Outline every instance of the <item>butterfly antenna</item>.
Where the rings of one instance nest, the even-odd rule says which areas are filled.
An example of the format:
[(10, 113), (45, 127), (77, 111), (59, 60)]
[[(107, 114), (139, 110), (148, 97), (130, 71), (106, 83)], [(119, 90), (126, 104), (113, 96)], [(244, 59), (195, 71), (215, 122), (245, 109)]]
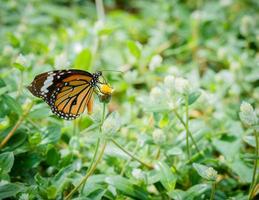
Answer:
[(121, 74), (125, 73), (125, 72), (117, 70), (101, 70), (102, 72), (105, 71), (110, 71), (112, 72), (123, 73)]

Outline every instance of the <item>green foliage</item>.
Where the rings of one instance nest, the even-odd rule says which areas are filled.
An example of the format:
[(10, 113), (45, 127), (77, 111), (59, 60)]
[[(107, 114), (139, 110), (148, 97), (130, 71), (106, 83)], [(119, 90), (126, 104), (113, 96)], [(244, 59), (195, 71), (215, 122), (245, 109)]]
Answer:
[[(5, 0), (0, 2), (0, 163), (0, 199), (64, 199), (82, 180), (93, 165), (92, 158), (98, 158), (103, 141), (108, 141), (104, 154), (90, 177), (72, 196), (75, 200), (90, 199), (173, 199), (178, 200), (217, 199), (251, 199), (257, 192), (252, 188), (258, 186), (258, 169), (256, 178), (255, 166), (258, 132), (259, 77), (258, 44), (258, 1), (251, 0), (205, 1), (194, 1), (164, 0), (152, 1), (144, 0), (118, 1), (114, 0), (104, 1), (105, 20), (101, 21), (96, 10), (95, 1), (48, 0), (44, 1), (26, 0)], [(103, 69), (103, 76), (114, 90), (102, 122), (102, 103), (95, 94), (93, 114), (89, 115), (85, 112), (79, 119), (72, 121), (65, 121), (53, 115), (48, 105), (40, 99), (32, 96), (26, 88), (37, 74), (51, 70), (75, 68), (92, 72)], [(107, 70), (124, 71), (119, 73)]]

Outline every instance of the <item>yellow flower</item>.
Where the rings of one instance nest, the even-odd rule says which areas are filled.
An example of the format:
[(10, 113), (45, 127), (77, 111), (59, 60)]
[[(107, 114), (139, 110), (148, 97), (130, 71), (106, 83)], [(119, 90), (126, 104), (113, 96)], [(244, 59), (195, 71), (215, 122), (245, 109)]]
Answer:
[(107, 84), (102, 84), (100, 88), (101, 93), (105, 94), (106, 95), (111, 95), (113, 92), (113, 88), (111, 87)]

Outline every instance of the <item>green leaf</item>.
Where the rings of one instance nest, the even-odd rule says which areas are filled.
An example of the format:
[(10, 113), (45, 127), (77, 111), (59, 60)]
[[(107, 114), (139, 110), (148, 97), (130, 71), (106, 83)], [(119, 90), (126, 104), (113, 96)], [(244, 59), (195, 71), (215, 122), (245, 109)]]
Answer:
[[(198, 184), (194, 186), (193, 186), (186, 191), (179, 190), (179, 189), (172, 191), (168, 193), (169, 197), (170, 197), (175, 200), (191, 200), (196, 199), (202, 195), (209, 189), (210, 189), (210, 186), (207, 184)], [(198, 198), (198, 199), (202, 199), (200, 198)]]
[(230, 164), (230, 168), (238, 175), (240, 182), (245, 183), (250, 183), (252, 180), (252, 175), (253, 171), (252, 168), (248, 167), (241, 159), (238, 158), (236, 159), (231, 163)]
[(90, 50), (86, 48), (87, 49), (82, 50), (77, 56), (74, 63), (74, 67), (78, 69), (89, 70), (90, 70), (91, 66), (92, 55)]
[(13, 152), (7, 152), (0, 154), (0, 174), (1, 172), (4, 173), (8, 173), (10, 172), (14, 162), (14, 156)]
[(136, 59), (140, 58), (141, 53), (141, 49), (138, 43), (133, 41), (128, 41), (127, 44), (127, 46), (130, 52)]
[(188, 95), (188, 104), (190, 105), (197, 101), (198, 98), (200, 97), (201, 93), (200, 91), (196, 91), (191, 93)]
[(21, 115), (23, 111), (22, 112), (22, 108), (21, 106), (15, 99), (10, 96), (6, 94), (4, 95), (3, 96), (4, 101), (6, 104), (10, 109), (11, 110), (19, 115)]
[(174, 190), (168, 193), (169, 197), (170, 197), (175, 200), (184, 200), (185, 197), (187, 193), (181, 190), (177, 189)]
[(57, 165), (59, 161), (60, 157), (60, 155), (58, 151), (54, 148), (52, 148), (47, 151), (46, 160), (49, 165)]
[(58, 141), (60, 139), (61, 135), (61, 130), (59, 126), (57, 125), (53, 125), (49, 127), (48, 127), (47, 131), (44, 132), (42, 142), (41, 140), (41, 144), (45, 144), (54, 143)]
[(43, 119), (48, 117), (49, 115), (50, 117), (50, 109), (46, 107), (41, 107), (43, 108), (36, 109), (32, 111), (29, 113), (29, 117), (33, 119)]
[(221, 152), (228, 160), (232, 160), (239, 155), (239, 151), (241, 146), (241, 141), (238, 139), (233, 141), (221, 140), (215, 139), (214, 141), (213, 139), (213, 144), (219, 152)]
[(15, 197), (17, 193), (18, 193), (23, 190), (23, 186), (22, 188), (20, 185), (12, 183), (0, 182), (0, 199), (4, 199), (10, 197)]
[(176, 183), (177, 178), (173, 171), (170, 168), (167, 164), (163, 162), (159, 162), (156, 166), (156, 170), (159, 172), (160, 176), (160, 180), (162, 184), (166, 189), (169, 192), (173, 190), (174, 190)]
[(253, 147), (256, 147), (255, 138), (256, 137), (252, 136), (246, 135), (248, 136), (244, 136), (243, 140), (249, 145)]
[(68, 177), (71, 176), (72, 173), (76, 170), (76, 166), (77, 164), (75, 163), (73, 164), (72, 164), (62, 169), (57, 173), (53, 179), (53, 185), (57, 186), (57, 191), (59, 192), (63, 190), (65, 186), (69, 181)]
[(212, 181), (216, 181), (217, 175), (217, 171), (216, 171), (211, 167), (207, 167), (207, 166), (196, 163), (193, 163), (193, 166), (194, 168), (201, 177), (207, 180)]
[(203, 195), (207, 190), (211, 188), (211, 186), (207, 184), (198, 184), (194, 186), (193, 186), (190, 188), (189, 188), (185, 197), (185, 200), (191, 200), (197, 197), (201, 197), (201, 195)]
[(0, 87), (0, 96), (7, 93), (8, 89), (7, 85), (6, 87)]
[(49, 199), (56, 199), (57, 193), (57, 188), (53, 185), (52, 185), (48, 187), (47, 186), (46, 190), (48, 198)]
[(140, 187), (136, 185), (134, 185), (127, 179), (120, 176), (109, 176), (111, 177), (107, 177), (105, 180), (107, 183), (113, 186), (123, 194), (130, 197), (137, 199), (146, 200), (144, 199), (149, 199), (148, 197), (148, 193), (145, 191)]
[(25, 71), (26, 69), (26, 67), (19, 63), (13, 63), (13, 66), (19, 70), (21, 71)]

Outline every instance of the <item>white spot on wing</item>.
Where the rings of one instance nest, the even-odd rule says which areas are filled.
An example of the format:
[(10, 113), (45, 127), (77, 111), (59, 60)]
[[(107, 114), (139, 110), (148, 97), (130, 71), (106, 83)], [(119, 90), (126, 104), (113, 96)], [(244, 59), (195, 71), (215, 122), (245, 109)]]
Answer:
[(46, 80), (45, 80), (43, 85), (41, 89), (41, 92), (46, 93), (48, 92), (48, 89), (47, 88), (53, 84), (54, 76), (54, 74), (52, 74), (48, 76)]

